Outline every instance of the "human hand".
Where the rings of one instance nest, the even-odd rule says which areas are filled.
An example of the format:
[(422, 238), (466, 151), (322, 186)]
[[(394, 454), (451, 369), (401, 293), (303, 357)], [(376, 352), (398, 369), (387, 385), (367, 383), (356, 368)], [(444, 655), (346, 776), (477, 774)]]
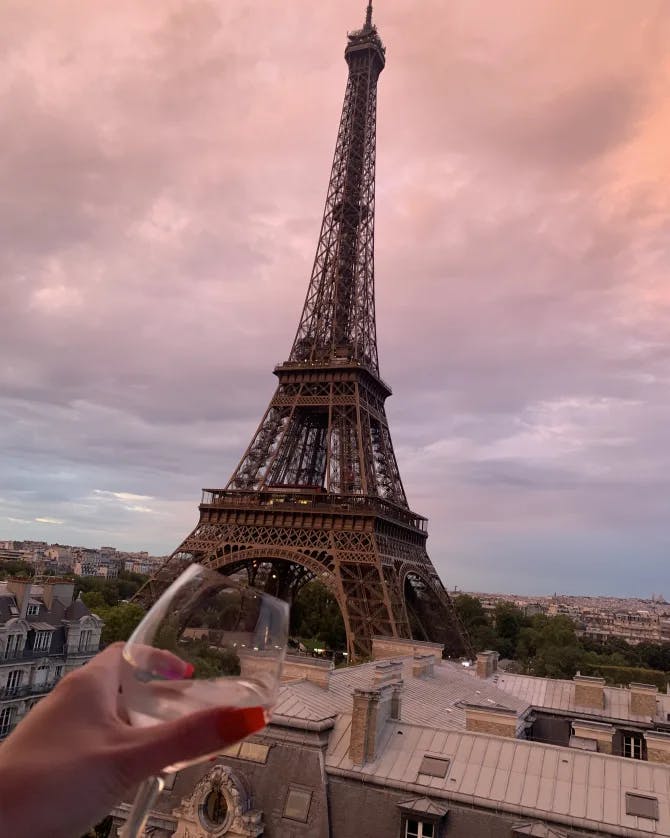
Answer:
[(224, 748), (261, 728), (265, 724), (261, 714), (250, 723), (240, 715), (232, 727), (229, 712), (221, 708), (207, 709), (174, 721), (143, 728), (131, 726), (118, 710), (119, 668), (123, 643), (109, 647), (81, 668), (66, 676), (51, 693), (38, 704), (0, 747), (0, 835), (15, 838), (70, 838), (80, 835), (105, 816), (121, 799), (129, 799), (140, 782), (168, 765), (198, 758)]

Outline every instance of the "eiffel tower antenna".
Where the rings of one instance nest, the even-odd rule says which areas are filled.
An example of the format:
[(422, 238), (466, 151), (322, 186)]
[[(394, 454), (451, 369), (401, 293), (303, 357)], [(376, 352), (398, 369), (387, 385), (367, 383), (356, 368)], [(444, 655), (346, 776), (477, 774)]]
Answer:
[(372, 15), (373, 9), (371, 0), (369, 0), (367, 8), (366, 13), (365, 29), (368, 30), (372, 28)]
[(204, 489), (198, 525), (138, 595), (139, 600), (151, 601), (193, 560), (228, 574), (244, 574), (249, 583), (289, 600), (310, 579), (319, 579), (336, 597), (344, 618), (350, 661), (369, 656), (375, 635), (443, 642), (449, 654), (473, 653), (450, 599), (426, 552), (427, 520), (410, 510), (394, 452), (384, 404), (392, 391), (380, 377), (375, 318), (374, 251), (377, 81), (386, 64), (386, 50), (372, 21), (372, 3), (368, 2), (364, 27), (349, 34), (345, 50), (348, 78), (317, 248), (303, 309), (288, 360), (276, 366), (277, 388), (253, 438), (224, 489)]

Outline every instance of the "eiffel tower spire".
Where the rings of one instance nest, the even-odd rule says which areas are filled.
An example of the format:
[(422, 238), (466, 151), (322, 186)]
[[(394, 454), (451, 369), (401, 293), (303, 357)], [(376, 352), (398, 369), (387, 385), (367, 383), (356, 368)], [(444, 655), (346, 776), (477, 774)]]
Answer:
[(304, 583), (317, 577), (338, 600), (345, 624), (350, 661), (370, 654), (373, 635), (442, 641), (451, 654), (472, 651), (448, 596), (426, 552), (426, 520), (409, 509), (392, 444), (384, 404), (391, 391), (379, 376), (374, 300), (374, 246), (377, 83), (386, 61), (385, 48), (372, 21), (372, 4), (368, 3), (364, 27), (349, 34), (345, 50), (348, 78), (318, 244), (302, 314), (288, 360), (274, 368), (279, 383), (257, 430), (225, 489), (204, 489), (198, 524), (138, 597), (152, 600), (180, 572), (186, 562), (199, 561), (226, 574), (245, 572), (250, 583), (290, 600)]
[(372, 22), (372, 5), (368, 4), (364, 28), (350, 34), (345, 52), (349, 73), (317, 250), (305, 303), (290, 357), (291, 361), (329, 362), (347, 360), (359, 362), (378, 374), (378, 362), (374, 302), (374, 223), (377, 81), (385, 65), (385, 49)]

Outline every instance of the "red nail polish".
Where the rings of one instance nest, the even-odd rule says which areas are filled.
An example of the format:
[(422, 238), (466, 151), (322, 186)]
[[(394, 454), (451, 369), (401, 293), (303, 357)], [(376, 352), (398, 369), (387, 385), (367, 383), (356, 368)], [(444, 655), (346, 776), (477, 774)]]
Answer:
[(190, 678), (193, 674), (195, 670), (195, 669), (194, 665), (190, 663), (186, 663), (183, 675), (184, 678)]

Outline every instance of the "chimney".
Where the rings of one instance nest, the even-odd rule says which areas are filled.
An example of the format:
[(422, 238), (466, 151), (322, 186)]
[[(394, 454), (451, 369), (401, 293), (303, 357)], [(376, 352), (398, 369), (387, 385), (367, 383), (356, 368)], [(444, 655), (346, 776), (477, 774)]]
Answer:
[(15, 596), (20, 619), (25, 619), (27, 610), (28, 602), (30, 597), (33, 584), (31, 580), (17, 579), (13, 578), (6, 581), (7, 591)]
[(498, 652), (489, 650), (478, 653), (476, 659), (476, 674), (478, 678), (486, 679), (490, 677), (497, 671), (497, 667), (499, 656)]
[(43, 591), (42, 598), (48, 610), (52, 609), (55, 600), (59, 600), (66, 608), (73, 602), (74, 594), (74, 583), (63, 579), (47, 579), (40, 583)]
[(656, 714), (656, 700), (658, 692), (658, 687), (654, 685), (639, 683), (630, 683), (629, 687), (630, 693), (630, 711), (632, 715), (649, 717), (654, 718)]
[(574, 700), (576, 706), (597, 709), (603, 709), (605, 705), (604, 694), (605, 679), (600, 677), (585, 676), (578, 674), (574, 676), (575, 691)]
[(647, 758), (649, 762), (660, 763), (670, 765), (670, 733), (658, 731), (646, 731), (644, 735), (647, 746)]
[(434, 673), (434, 664), (435, 660), (433, 654), (425, 654), (415, 653), (413, 660), (412, 675), (416, 678), (432, 678)]
[(502, 707), (473, 704), (465, 704), (466, 726), (467, 731), (491, 734), (508, 738), (516, 738), (518, 720), (517, 711)]
[(376, 636), (372, 638), (372, 654), (373, 660), (379, 660), (397, 657), (406, 657), (417, 653), (422, 654), (433, 654), (435, 661), (441, 661), (444, 649), (444, 645), (425, 641), (418, 641), (395, 637), (384, 637)]
[(292, 655), (286, 655), (282, 671), (282, 681), (287, 682), (304, 679), (313, 683), (325, 690), (329, 689), (330, 676), (334, 668), (333, 661), (306, 656)]
[(387, 684), (378, 689), (372, 690), (355, 689), (353, 695), (353, 707), (349, 749), (349, 756), (353, 763), (359, 765), (375, 760), (378, 754), (379, 741), (386, 721), (393, 717), (393, 695), (397, 687), (391, 684)]
[(579, 740), (587, 740), (595, 743), (597, 752), (607, 754), (612, 754), (612, 747), (613, 737), (615, 730), (613, 725), (597, 722), (575, 719), (572, 724), (572, 736)]
[(374, 671), (374, 687), (376, 688), (385, 684), (392, 683), (402, 682), (402, 662), (398, 661), (385, 661), (376, 664)]
[(394, 685), (391, 698), (391, 703), (390, 718), (395, 721), (400, 721), (402, 713), (402, 682)]

